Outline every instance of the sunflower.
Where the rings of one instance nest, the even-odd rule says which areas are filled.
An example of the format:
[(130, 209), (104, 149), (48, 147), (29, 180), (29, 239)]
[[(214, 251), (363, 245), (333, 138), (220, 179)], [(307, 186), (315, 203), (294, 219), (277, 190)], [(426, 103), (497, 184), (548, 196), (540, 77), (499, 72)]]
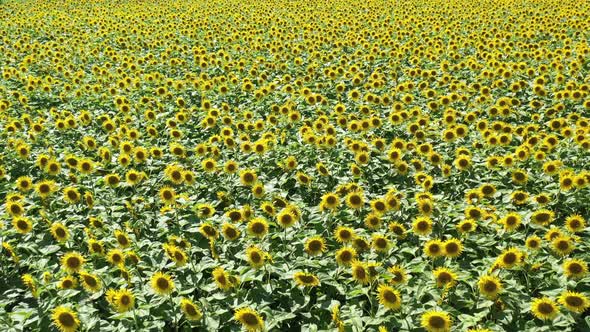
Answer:
[(226, 240), (233, 241), (237, 239), (240, 235), (241, 233), (239, 229), (235, 226), (232, 224), (227, 222), (222, 225), (222, 229), (221, 232), (223, 236)]
[(542, 209), (534, 212), (531, 216), (531, 222), (541, 225), (546, 226), (550, 224), (554, 219), (555, 215), (554, 212), (546, 209)]
[(227, 273), (223, 267), (216, 267), (212, 272), (212, 276), (218, 288), (219, 288), (226, 291), (230, 289), (233, 286), (229, 279), (230, 275)]
[(285, 228), (287, 228), (292, 226), (296, 223), (298, 219), (291, 209), (286, 208), (279, 212), (276, 216), (276, 217), (278, 224)]
[(364, 204), (364, 198), (362, 194), (363, 193), (356, 192), (352, 192), (348, 194), (347, 194), (345, 198), (346, 205), (350, 208), (355, 209), (360, 209)]
[(435, 280), (438, 287), (451, 287), (456, 283), (457, 277), (456, 273), (449, 269), (444, 267), (440, 267), (433, 271), (433, 275)]
[(255, 171), (253, 170), (241, 170), (239, 176), (240, 174), (240, 180), (242, 184), (246, 186), (250, 186), (256, 183), (258, 177), (257, 176)]
[(441, 256), (444, 255), (444, 249), (443, 245), (444, 245), (442, 241), (438, 239), (433, 239), (426, 242), (423, 247), (424, 254), (428, 257), (432, 258), (436, 258)]
[(463, 234), (475, 231), (477, 227), (477, 222), (472, 219), (465, 219), (460, 222), (460, 223), (456, 225), (457, 231), (458, 229), (459, 233)]
[(60, 306), (52, 310), (52, 317), (53, 323), (60, 331), (65, 332), (73, 332), (77, 330), (80, 325), (80, 321), (79, 320), (76, 312), (67, 307), (63, 306)]
[(451, 329), (451, 318), (448, 313), (440, 311), (428, 311), (421, 315), (421, 326), (429, 332), (449, 332)]
[(56, 241), (60, 242), (64, 242), (68, 239), (69, 235), (69, 232), (66, 226), (60, 223), (53, 223), (50, 229), (52, 235)]
[(108, 251), (107, 256), (107, 261), (112, 264), (116, 266), (124, 264), (124, 253), (119, 249), (112, 249)]
[(201, 165), (204, 171), (209, 173), (214, 172), (215, 172), (217, 168), (217, 164), (215, 160), (210, 158), (206, 159), (201, 162)]
[(208, 239), (216, 239), (219, 235), (219, 234), (216, 228), (209, 222), (205, 222), (199, 227), (199, 231), (202, 235)]
[(384, 253), (388, 251), (391, 246), (391, 244), (387, 237), (382, 234), (376, 233), (374, 233), (371, 238), (371, 244), (374, 250), (379, 253)]
[(35, 185), (35, 190), (38, 195), (43, 199), (45, 199), (51, 195), (51, 194), (57, 190), (57, 187), (54, 181), (50, 180), (43, 180)]
[(526, 204), (529, 199), (529, 194), (526, 192), (519, 190), (515, 191), (511, 194), (511, 199), (515, 205), (521, 205)]
[(32, 180), (30, 177), (26, 176), (20, 176), (16, 181), (16, 185), (18, 190), (22, 192), (27, 192), (31, 190), (33, 186)]
[(418, 210), (421, 215), (428, 216), (432, 214), (434, 210), (434, 206), (432, 201), (428, 199), (418, 199), (417, 204)]
[(588, 267), (586, 262), (578, 259), (568, 259), (564, 262), (562, 267), (566, 276), (571, 279), (579, 279), (585, 276), (588, 272)]
[(342, 265), (346, 266), (351, 264), (356, 258), (357, 257), (357, 253), (355, 249), (350, 247), (343, 247), (336, 251), (335, 258), (337, 262), (338, 265)]
[(401, 307), (402, 299), (399, 291), (389, 286), (382, 284), (380, 284), (377, 289), (378, 295), (379, 303), (383, 305), (386, 309), (397, 310)]
[(412, 230), (415, 234), (423, 236), (425, 236), (429, 235), (432, 231), (432, 221), (429, 217), (421, 216), (415, 219), (412, 224)]
[(513, 267), (521, 263), (524, 258), (523, 253), (519, 249), (515, 248), (510, 248), (503, 251), (497, 260), (497, 263), (500, 267), (508, 269)]
[(120, 247), (125, 248), (129, 247), (131, 244), (131, 240), (129, 239), (129, 235), (124, 232), (120, 230), (115, 230), (114, 233), (115, 238)]
[(234, 319), (241, 323), (244, 328), (249, 332), (260, 331), (264, 329), (264, 322), (260, 315), (254, 310), (250, 308), (244, 307), (235, 311), (234, 315)]
[(568, 236), (560, 236), (556, 238), (551, 242), (552, 246), (552, 249), (558, 254), (562, 256), (568, 255), (570, 253), (575, 249), (574, 243), (572, 242), (572, 238)]
[(187, 298), (182, 298), (180, 301), (180, 306), (181, 310), (184, 314), (186, 319), (192, 321), (197, 321), (201, 319), (203, 315), (201, 311), (198, 307), (194, 302)]
[(516, 230), (521, 224), (522, 217), (517, 213), (515, 212), (510, 212), (500, 220), (500, 223), (503, 224), (505, 230), (509, 232)]
[(334, 236), (337, 242), (342, 243), (346, 243), (350, 242), (354, 239), (355, 235), (355, 231), (352, 228), (344, 226), (338, 226), (335, 230), (334, 232)]
[(248, 234), (255, 237), (260, 238), (264, 237), (268, 232), (269, 227), (268, 222), (263, 218), (259, 217), (253, 219), (248, 222), (247, 226)]
[(298, 286), (309, 287), (313, 287), (317, 286), (321, 283), (320, 282), (317, 276), (313, 274), (304, 272), (296, 272), (293, 277), (293, 278)]
[(151, 278), (150, 282), (152, 288), (156, 294), (161, 295), (167, 295), (173, 292), (174, 288), (175, 288), (174, 283), (170, 275), (162, 272), (156, 272)]
[(536, 250), (540, 249), (542, 241), (538, 236), (534, 235), (529, 237), (528, 237), (525, 242), (526, 247), (532, 250)]
[(392, 277), (390, 281), (392, 284), (397, 285), (405, 283), (407, 280), (407, 274), (406, 270), (402, 267), (398, 265), (393, 266), (389, 267), (387, 271), (392, 274)]
[(79, 273), (79, 277), (83, 287), (88, 291), (92, 293), (94, 293), (100, 291), (102, 287), (102, 285), (101, 281), (97, 275), (89, 273), (85, 271), (80, 271)]
[(61, 262), (62, 268), (69, 273), (74, 273), (80, 271), (85, 262), (85, 260), (83, 256), (77, 252), (68, 252), (62, 257)]
[(443, 244), (443, 254), (445, 257), (454, 258), (460, 256), (463, 250), (463, 246), (461, 241), (460, 240), (455, 238), (453, 238), (446, 240)]
[(268, 256), (266, 252), (259, 248), (255, 246), (252, 246), (246, 249), (246, 259), (252, 268), (258, 269), (264, 265)]
[(18, 201), (8, 201), (6, 204), (6, 210), (10, 216), (17, 217), (22, 215), (25, 211), (25, 210), (22, 203)]
[(319, 207), (321, 212), (322, 211), (326, 211), (328, 210), (332, 211), (337, 209), (340, 204), (340, 199), (338, 195), (334, 193), (327, 193), (322, 196), (322, 198)]
[(315, 236), (307, 239), (304, 246), (306, 253), (311, 256), (315, 256), (320, 255), (327, 250), (324, 238), (320, 236)]
[(238, 209), (232, 209), (225, 213), (225, 215), (232, 221), (230, 222), (236, 223), (240, 222), (243, 218), (242, 212)]
[(80, 200), (81, 196), (77, 188), (73, 187), (65, 187), (63, 191), (63, 196), (64, 200), (68, 203), (73, 204), (77, 203)]
[(353, 240), (352, 241), (353, 246), (358, 252), (362, 252), (367, 251), (370, 247), (370, 245), (368, 241), (363, 237), (359, 236), (355, 236)]
[(61, 278), (58, 282), (58, 288), (63, 289), (71, 289), (76, 287), (77, 285), (77, 281), (73, 276), (69, 275)]
[(586, 226), (586, 222), (584, 218), (579, 215), (574, 214), (567, 217), (565, 221), (566, 228), (571, 232), (574, 233), (582, 232), (585, 228)]
[(238, 168), (239, 166), (237, 162), (233, 160), (228, 160), (224, 165), (224, 172), (228, 174), (233, 174), (238, 171)]
[(135, 297), (131, 291), (127, 289), (121, 289), (116, 292), (113, 301), (114, 306), (118, 312), (126, 312), (130, 310), (134, 307), (135, 301)]
[(175, 190), (172, 188), (167, 186), (162, 188), (159, 191), (159, 195), (160, 199), (164, 204), (169, 205), (174, 205), (176, 201), (176, 197), (177, 197)]
[(495, 299), (502, 290), (503, 289), (502, 284), (499, 278), (492, 276), (485, 275), (479, 278), (478, 283), (479, 292), (489, 299)]
[(545, 297), (541, 298), (535, 298), (531, 304), (531, 311), (536, 318), (543, 320), (552, 320), (559, 314), (559, 309), (556, 304), (552, 299)]
[(30, 219), (26, 217), (18, 216), (17, 216), (13, 218), (12, 223), (13, 227), (18, 233), (23, 234), (23, 235), (28, 233), (33, 229), (33, 225)]
[(351, 263), (351, 274), (354, 280), (364, 285), (369, 283), (371, 281), (370, 274), (369, 272), (366, 264), (357, 260), (356, 260)]
[(216, 211), (213, 205), (208, 203), (201, 203), (195, 206), (195, 207), (197, 214), (199, 218), (204, 219), (211, 217), (215, 212)]
[(393, 235), (399, 239), (402, 239), (406, 237), (406, 233), (407, 233), (406, 227), (402, 224), (394, 221), (395, 222), (390, 222), (388, 225), (388, 229)]
[(559, 296), (558, 302), (562, 305), (567, 309), (573, 312), (581, 314), (588, 308), (590, 307), (590, 300), (586, 296), (581, 293), (574, 292), (570, 291), (565, 291)]

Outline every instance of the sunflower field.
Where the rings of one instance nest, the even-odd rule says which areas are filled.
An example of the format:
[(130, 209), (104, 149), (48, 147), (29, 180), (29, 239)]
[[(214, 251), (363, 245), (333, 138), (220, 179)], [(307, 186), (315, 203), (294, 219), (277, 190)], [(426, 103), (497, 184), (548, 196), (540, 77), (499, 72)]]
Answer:
[(590, 331), (590, 73), (590, 1), (570, 0), (244, 0), (3, 0), (0, 9), (0, 331), (431, 331)]

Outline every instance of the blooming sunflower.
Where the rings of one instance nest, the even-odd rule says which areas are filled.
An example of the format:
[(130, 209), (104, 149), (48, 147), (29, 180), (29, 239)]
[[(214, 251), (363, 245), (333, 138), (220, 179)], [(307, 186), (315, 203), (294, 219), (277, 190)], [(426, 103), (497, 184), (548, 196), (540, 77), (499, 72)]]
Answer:
[(350, 247), (343, 247), (336, 251), (335, 258), (338, 265), (342, 265), (346, 266), (351, 264), (356, 258), (357, 257), (357, 253), (355, 249)]
[(315, 256), (320, 255), (327, 250), (324, 238), (320, 236), (315, 236), (307, 239), (304, 246), (306, 253), (307, 253), (311, 256)]
[(480, 293), (489, 299), (495, 299), (502, 290), (503, 288), (500, 279), (494, 276), (485, 275), (480, 277), (478, 281), (478, 286)]
[(535, 298), (531, 304), (531, 311), (536, 318), (543, 320), (552, 320), (559, 314), (559, 309), (556, 304), (552, 299), (545, 297), (541, 298)]
[(569, 310), (576, 313), (583, 313), (586, 309), (590, 307), (590, 300), (586, 296), (581, 293), (569, 291), (564, 291), (560, 296), (558, 300), (559, 303)]
[(62, 257), (61, 262), (62, 268), (69, 273), (74, 273), (80, 271), (85, 262), (85, 260), (83, 256), (77, 252), (68, 252)]
[(334, 237), (335, 237), (337, 242), (342, 243), (347, 243), (353, 240), (355, 236), (355, 233), (353, 229), (349, 227), (343, 226), (339, 226), (335, 229), (334, 233)]
[(433, 239), (426, 242), (423, 247), (424, 254), (428, 257), (432, 258), (436, 258), (442, 256), (444, 253), (444, 245), (442, 241), (438, 239)]
[(566, 276), (571, 279), (579, 279), (585, 276), (588, 272), (588, 267), (586, 262), (582, 260), (578, 259), (567, 259), (563, 264), (563, 269)]
[(421, 315), (421, 326), (429, 332), (449, 332), (451, 329), (451, 324), (452, 324), (450, 315), (448, 313), (440, 311), (428, 311)]
[(118, 312), (126, 312), (133, 308), (135, 303), (135, 297), (131, 291), (127, 289), (121, 289), (117, 291), (113, 302), (114, 306)]
[(310, 273), (302, 272), (296, 272), (293, 277), (293, 278), (298, 286), (309, 287), (314, 287), (319, 285), (320, 283), (319, 278), (315, 275)]
[(201, 319), (202, 317), (202, 313), (201, 311), (195, 303), (189, 299), (183, 297), (180, 301), (180, 307), (186, 318), (191, 321), (197, 321)]
[(429, 217), (421, 216), (415, 219), (412, 224), (412, 230), (415, 234), (423, 236), (425, 236), (429, 235), (432, 231), (432, 221)]
[(247, 249), (246, 250), (246, 258), (251, 267), (257, 269), (261, 267), (265, 264), (268, 255), (266, 252), (259, 248), (255, 246), (252, 246)]
[(449, 269), (444, 267), (440, 267), (433, 271), (433, 275), (435, 280), (438, 287), (451, 287), (456, 283), (457, 277), (456, 273)]
[(360, 283), (361, 284), (367, 284), (371, 281), (370, 274), (369, 272), (366, 264), (357, 260), (356, 260), (351, 263), (351, 272), (353, 279)]
[(259, 238), (261, 238), (265, 236), (268, 232), (269, 226), (268, 227), (268, 222), (263, 218), (259, 217), (253, 219), (248, 222), (247, 227), (248, 233), (252, 236)]
[(244, 307), (235, 311), (234, 315), (234, 319), (241, 323), (246, 330), (250, 332), (259, 331), (264, 329), (264, 322), (261, 316), (254, 310), (250, 308)]
[(26, 217), (21, 216), (17, 216), (13, 218), (12, 223), (13, 227), (18, 233), (23, 234), (23, 235), (28, 233), (33, 229), (33, 225), (30, 219)]
[(170, 275), (162, 272), (156, 272), (151, 278), (151, 286), (155, 293), (161, 295), (166, 295), (171, 293), (174, 289), (174, 283)]
[(85, 271), (81, 271), (80, 270), (79, 275), (83, 288), (92, 293), (98, 292), (102, 287), (102, 284), (99, 278), (94, 274), (89, 273)]
[(454, 258), (460, 256), (463, 250), (463, 246), (461, 241), (460, 240), (455, 238), (452, 238), (445, 241), (444, 240), (443, 247), (443, 253), (445, 257)]
[(69, 232), (66, 226), (60, 223), (53, 223), (50, 229), (51, 233), (55, 240), (59, 242), (63, 242), (67, 240), (69, 236)]
[(76, 312), (67, 307), (63, 306), (60, 306), (52, 310), (52, 317), (53, 323), (60, 331), (65, 332), (73, 332), (77, 330), (80, 325), (80, 321), (79, 320)]
[(399, 291), (387, 285), (382, 284), (377, 287), (379, 303), (388, 309), (397, 310), (401, 307), (402, 299)]

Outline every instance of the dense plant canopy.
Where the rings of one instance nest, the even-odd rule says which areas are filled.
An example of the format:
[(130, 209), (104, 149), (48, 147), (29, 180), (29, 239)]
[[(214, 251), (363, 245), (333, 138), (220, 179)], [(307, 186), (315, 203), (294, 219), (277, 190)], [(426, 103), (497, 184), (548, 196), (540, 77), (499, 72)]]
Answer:
[(386, 0), (250, 1), (227, 0), (133, 1), (33, 1), (4, 1), (0, 9), (0, 331), (18, 331), (305, 330), (374, 331), (569, 331), (590, 329), (589, 229), (590, 161), (590, 2), (574, 0)]

